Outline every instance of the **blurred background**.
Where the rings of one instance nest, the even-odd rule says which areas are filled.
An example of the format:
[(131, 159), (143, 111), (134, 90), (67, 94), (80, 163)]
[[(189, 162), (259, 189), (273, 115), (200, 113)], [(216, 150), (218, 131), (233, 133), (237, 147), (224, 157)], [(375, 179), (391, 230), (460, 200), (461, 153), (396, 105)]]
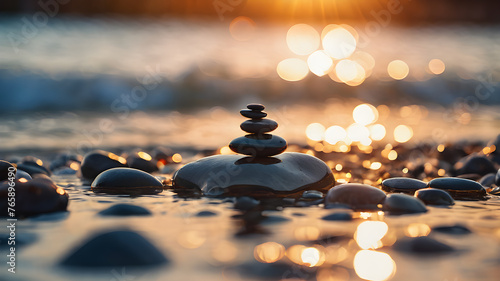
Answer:
[[(187, 1), (149, 0), (145, 1), (119, 0), (94, 1), (72, 0), (21, 1), (3, 0), (0, 4), (0, 152), (6, 154), (15, 151), (75, 151), (82, 153), (96, 148), (132, 146), (191, 146), (199, 148), (220, 147), (242, 134), (238, 125), (242, 120), (237, 111), (251, 101), (265, 103), (272, 119), (281, 123), (277, 133), (292, 142), (325, 141), (333, 145), (343, 141), (344, 145), (417, 141), (441, 143), (463, 139), (487, 140), (496, 136), (499, 128), (500, 32), (499, 1), (320, 0), (316, 1), (296, 0), (227, 0)], [(367, 104), (357, 117), (354, 109), (361, 104)]]

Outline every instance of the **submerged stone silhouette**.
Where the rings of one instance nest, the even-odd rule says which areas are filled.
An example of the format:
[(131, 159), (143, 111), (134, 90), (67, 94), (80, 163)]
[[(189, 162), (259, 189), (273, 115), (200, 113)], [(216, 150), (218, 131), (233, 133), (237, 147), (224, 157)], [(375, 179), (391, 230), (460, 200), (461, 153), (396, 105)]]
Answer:
[(163, 186), (160, 181), (150, 174), (140, 170), (131, 168), (113, 168), (103, 172), (97, 176), (90, 186), (94, 192), (99, 192), (111, 194), (130, 194), (134, 195), (145, 194), (155, 194), (163, 191)]

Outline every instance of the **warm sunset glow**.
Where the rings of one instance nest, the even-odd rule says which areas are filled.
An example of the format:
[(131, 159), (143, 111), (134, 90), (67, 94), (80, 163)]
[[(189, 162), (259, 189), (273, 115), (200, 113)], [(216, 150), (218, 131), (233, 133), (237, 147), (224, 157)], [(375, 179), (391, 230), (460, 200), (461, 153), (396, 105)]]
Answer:
[(442, 74), (445, 70), (445, 65), (443, 61), (439, 59), (433, 59), (429, 62), (428, 67), (430, 72), (436, 75)]
[(379, 248), (383, 246), (382, 242), (380, 240), (384, 237), (388, 230), (388, 227), (386, 223), (381, 221), (364, 221), (358, 225), (357, 229), (354, 235), (354, 238), (361, 249), (375, 249)]
[(212, 250), (212, 257), (217, 261), (223, 263), (229, 263), (236, 259), (238, 256), (238, 248), (232, 243), (228, 241), (224, 241), (217, 244), (216, 244)]
[(338, 26), (338, 27), (331, 30), (327, 32), (323, 38), (323, 47), (326, 52), (330, 56), (335, 59), (344, 59), (349, 57), (355, 51), (357, 42), (355, 38), (349, 31), (342, 27)]
[(178, 237), (177, 242), (183, 247), (187, 249), (194, 249), (198, 248), (202, 245), (203, 245), (206, 240), (206, 236), (201, 232), (197, 231), (188, 231), (181, 233)]
[(323, 255), (317, 248), (313, 247), (308, 247), (304, 249), (303, 248), (301, 255), (301, 259), (304, 265), (311, 267), (318, 266), (324, 263), (324, 257)]
[(403, 61), (399, 60), (394, 60), (389, 63), (387, 69), (388, 73), (393, 79), (397, 80), (401, 80), (405, 78), (406, 78), (409, 73), (409, 68), (407, 64)]
[(64, 189), (60, 187), (59, 186), (56, 190), (57, 193), (61, 195), (64, 195), (66, 193)]
[(322, 50), (318, 50), (313, 53), (308, 57), (307, 62), (308, 65), (311, 72), (318, 76), (322, 76), (328, 73), (332, 67), (333, 64), (333, 60)]
[(354, 268), (357, 275), (361, 278), (366, 280), (377, 281), (382, 281), (390, 279), (394, 274), (396, 270), (396, 266), (394, 260), (386, 253), (369, 250), (361, 250), (355, 255), (354, 260)]
[(392, 161), (397, 159), (398, 155), (398, 154), (395, 150), (391, 150), (390, 152), (389, 150), (389, 154), (388, 152), (387, 158)]
[(267, 243), (260, 244), (254, 247), (254, 256), (256, 260), (262, 263), (273, 263), (283, 258), (285, 254), (285, 247), (282, 245), (278, 243), (274, 242), (265, 242)]
[(375, 141), (379, 141), (383, 139), (384, 138), (386, 134), (386, 130), (384, 126), (380, 124), (375, 124), (368, 127), (370, 131), (370, 138)]
[(25, 183), (29, 181), (25, 178), (20, 178), (18, 181), (22, 183)]
[(356, 86), (360, 85), (364, 81), (366, 77), (366, 73), (363, 67), (358, 63), (354, 61), (345, 59), (338, 62), (335, 67), (336, 77), (341, 81), (345, 83), (350, 86)]
[(139, 152), (137, 153), (139, 157), (147, 161), (151, 161), (152, 159), (152, 158), (148, 153), (144, 152), (140, 151), (142, 152)]
[(320, 37), (318, 33), (314, 28), (309, 25), (305, 24), (296, 24), (288, 30), (286, 38), (287, 44), (290, 50), (294, 53), (298, 55), (308, 55), (317, 50), (320, 44)]
[(222, 154), (225, 155), (229, 154), (233, 154), (232, 150), (228, 147), (230, 146), (223, 146), (225, 147), (221, 147), (219, 151), (221, 155)]
[(405, 234), (410, 237), (428, 236), (431, 231), (431, 229), (427, 224), (421, 223), (413, 223), (409, 225), (408, 225), (406, 229), (405, 230)]
[(80, 164), (76, 162), (72, 162), (69, 167), (73, 170), (74, 170), (76, 171), (80, 169)]
[(229, 26), (229, 28), (231, 35), (235, 40), (240, 41), (247, 41), (253, 38), (255, 34), (256, 26), (255, 22), (251, 19), (247, 17), (241, 16), (239, 16), (232, 20), (232, 21)]
[(362, 51), (357, 51), (349, 58), (352, 60), (356, 62), (362, 66), (366, 72), (366, 73), (367, 78), (370, 74), (371, 76), (372, 71), (375, 66), (375, 59), (369, 53)]
[(369, 139), (370, 132), (369, 131), (366, 127), (360, 124), (356, 123), (354, 123), (347, 128), (347, 134), (349, 138), (353, 141), (360, 141), (364, 140)]
[(403, 125), (398, 125), (394, 130), (394, 138), (397, 142), (402, 143), (408, 142), (413, 136), (413, 131), (409, 126)]
[(176, 163), (178, 163), (182, 162), (182, 155), (178, 153), (175, 153), (172, 157), (172, 161)]
[(341, 267), (337, 267), (335, 268), (323, 268), (319, 269), (316, 275), (316, 280), (319, 281), (346, 281), (350, 280), (349, 272), (345, 269)]
[(277, 72), (280, 77), (284, 80), (289, 81), (299, 81), (305, 78), (308, 74), (309, 70), (308, 66), (306, 62), (300, 59), (296, 58), (289, 58), (280, 62), (277, 67)]
[(373, 170), (377, 170), (381, 168), (382, 166), (383, 165), (379, 162), (373, 162), (372, 164), (371, 162), (370, 169)]
[(353, 111), (353, 117), (355, 122), (362, 125), (367, 125), (375, 122), (378, 118), (378, 113), (377, 109), (373, 106), (369, 104), (361, 104), (357, 106), (356, 106)]
[(312, 123), (308, 125), (306, 129), (306, 136), (311, 140), (316, 141), (320, 141), (324, 139), (325, 133), (325, 128), (322, 124), (318, 123)]
[(320, 234), (320, 230), (316, 227), (312, 226), (306, 226), (302, 227), (299, 227), (295, 229), (294, 234), (295, 238), (299, 241), (310, 241), (318, 239)]
[(347, 136), (347, 133), (344, 128), (335, 125), (330, 127), (325, 131), (325, 141), (333, 145), (340, 141), (344, 140)]

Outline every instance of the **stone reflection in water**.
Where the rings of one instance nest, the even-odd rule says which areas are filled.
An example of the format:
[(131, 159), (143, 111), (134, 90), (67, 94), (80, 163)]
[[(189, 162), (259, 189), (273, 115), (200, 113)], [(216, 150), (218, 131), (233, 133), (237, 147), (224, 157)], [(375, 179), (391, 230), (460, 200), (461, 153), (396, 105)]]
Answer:
[(386, 223), (381, 221), (364, 221), (358, 226), (356, 231), (354, 235), (354, 238), (361, 249), (375, 249), (379, 248), (383, 246), (381, 239), (385, 236), (388, 230), (388, 227)]
[(361, 250), (357, 252), (354, 258), (354, 268), (357, 275), (361, 278), (366, 280), (377, 281), (382, 281), (390, 279), (394, 275), (396, 271), (396, 265), (393, 259), (386, 253), (370, 250)]

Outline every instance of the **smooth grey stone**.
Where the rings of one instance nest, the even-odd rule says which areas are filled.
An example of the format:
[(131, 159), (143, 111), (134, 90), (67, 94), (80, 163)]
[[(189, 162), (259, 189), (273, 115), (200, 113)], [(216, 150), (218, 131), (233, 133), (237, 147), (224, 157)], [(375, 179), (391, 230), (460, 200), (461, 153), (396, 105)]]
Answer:
[(147, 209), (143, 207), (135, 205), (127, 204), (117, 204), (110, 207), (99, 212), (98, 214), (102, 216), (150, 216), (151, 212)]
[(496, 175), (495, 173), (492, 173), (485, 175), (481, 178), (480, 178), (478, 182), (485, 187), (491, 187), (494, 183), (495, 185), (495, 179)]
[(129, 168), (113, 168), (103, 172), (97, 176), (91, 185), (92, 190), (97, 193), (120, 194), (129, 194), (133, 195), (162, 193), (163, 189), (163, 185), (158, 179), (148, 173), (137, 169)]
[(409, 238), (405, 238), (397, 240), (393, 247), (395, 250), (412, 253), (419, 254), (428, 254), (447, 253), (455, 251), (453, 247), (426, 236), (420, 236), (422, 237)]
[(453, 198), (445, 191), (440, 189), (430, 188), (426, 188), (418, 190), (417, 190), (414, 195), (415, 197), (419, 199), (427, 205), (436, 205), (447, 206), (454, 205), (455, 203)]
[(304, 191), (304, 193), (302, 195), (301, 199), (321, 199), (325, 196), (324, 195), (321, 191), (313, 190), (306, 190), (308, 191)]
[(413, 195), (416, 190), (421, 189), (427, 187), (427, 183), (417, 179), (401, 177), (394, 178), (390, 178), (382, 181), (382, 190), (389, 192), (400, 192), (409, 194)]
[(240, 124), (240, 128), (244, 131), (248, 133), (258, 134), (262, 134), (267, 133), (273, 131), (278, 127), (278, 123), (276, 121), (269, 119), (262, 119), (260, 120), (247, 120), (243, 122)]
[(23, 178), (27, 180), (31, 180), (32, 178), (29, 173), (26, 172), (22, 170), (18, 169), (17, 169), (15, 178), (18, 179), (19, 179)]
[(236, 201), (234, 204), (234, 208), (236, 209), (245, 211), (250, 210), (254, 208), (260, 204), (260, 201), (257, 200), (253, 198), (245, 196), (244, 196), (236, 199)]
[(458, 224), (455, 225), (439, 226), (432, 228), (433, 231), (449, 234), (456, 235), (461, 235), (468, 234), (472, 233), (468, 228), (462, 225)]
[(17, 168), (26, 172), (31, 176), (33, 177), (34, 175), (39, 174), (50, 175), (46, 170), (41, 168), (40, 166), (25, 164), (17, 164)]
[(195, 216), (200, 217), (207, 217), (216, 216), (217, 214), (216, 212), (210, 211), (202, 211), (198, 212)]
[(240, 109), (240, 114), (245, 117), (253, 119), (262, 119), (266, 117), (268, 115), (265, 112), (256, 110), (242, 109), (241, 111)]
[[(16, 218), (25, 217), (46, 213), (65, 211), (67, 207), (69, 199), (67, 192), (64, 189), (57, 186), (51, 181), (44, 178), (37, 178), (24, 182), (15, 179), (15, 196), (16, 200), (15, 211)], [(8, 194), (9, 182), (5, 181), (0, 184), (0, 216), (9, 216), (8, 209)]]
[(278, 136), (274, 135), (266, 134), (259, 135), (253, 134), (249, 134), (242, 137), (237, 138), (231, 141), (228, 147), (233, 151), (237, 153), (248, 155), (255, 157), (261, 157), (277, 155), (281, 153), (286, 150), (287, 146), (287, 142), (282, 138)]
[(463, 199), (467, 200), (478, 199), (485, 199), (486, 191), (481, 184), (471, 180), (459, 178), (447, 177), (445, 178), (438, 178), (434, 179), (429, 182), (429, 187), (434, 188), (441, 189), (446, 191), (455, 199)]
[(148, 173), (152, 173), (158, 171), (158, 168), (155, 161), (153, 160), (147, 160), (142, 158), (136, 153), (127, 157), (127, 163), (130, 168), (133, 168), (138, 169), (144, 171)]
[(463, 158), (456, 163), (454, 167), (456, 171), (456, 175), (471, 174), (477, 174), (483, 176), (489, 173), (495, 173), (496, 170), (492, 162), (487, 158), (483, 156), (475, 155), (470, 155)]
[(412, 214), (419, 213), (423, 213), (427, 212), (427, 209), (422, 201), (413, 196), (405, 194), (397, 193), (399, 194), (392, 194), (388, 195), (384, 202), (383, 206), (383, 210), (388, 213), (392, 215)]
[[(8, 179), (9, 178), (8, 176), (9, 172), (13, 173), (13, 175), (16, 175), (16, 169), (14, 165), (8, 161), (0, 160), (0, 181), (3, 181)], [(10, 171), (9, 171), (9, 169), (10, 167)]]
[(332, 221), (350, 221), (353, 219), (351, 213), (341, 212), (336, 212), (322, 217), (323, 220)]
[(127, 230), (117, 230), (98, 234), (92, 237), (76, 249), (75, 249), (66, 257), (62, 260), (61, 265), (72, 267), (88, 267), (109, 268), (131, 266), (153, 266), (165, 264), (169, 261), (166, 258), (157, 248), (141, 235), (135, 232)]
[(118, 160), (118, 156), (110, 152), (100, 150), (96, 150), (85, 155), (80, 168), (83, 179), (84, 178), (91, 181), (95, 179), (98, 175), (104, 171), (112, 168), (123, 167), (127, 167), (126, 163), (122, 163)]
[[(173, 188), (179, 190), (185, 189), (200, 190), (206, 195), (225, 196), (243, 196), (260, 197), (281, 195), (282, 196), (295, 194), (299, 196), (306, 190), (324, 190), (333, 186), (335, 181), (330, 168), (321, 160), (312, 156), (300, 153), (284, 153), (274, 157), (262, 158), (254, 158), (237, 155), (217, 155), (208, 157), (189, 163), (177, 171), (173, 177)], [(214, 188), (216, 192), (212, 192)]]
[(261, 104), (253, 103), (249, 104), (247, 106), (248, 109), (253, 110), (261, 111), (265, 109), (265, 106)]
[(22, 163), (18, 164), (19, 167), (19, 165), (24, 166), (28, 166), (37, 168), (44, 171), (44, 174), (51, 175), (51, 173), (49, 169), (44, 166), (39, 164), (38, 162), (42, 160), (41, 159), (31, 156), (27, 156), (23, 159)]
[(382, 204), (386, 197), (386, 194), (381, 190), (372, 186), (364, 184), (352, 183), (347, 183), (332, 187), (328, 192), (325, 199), (325, 206), (333, 203), (337, 203), (349, 205), (352, 209), (359, 210), (374, 210), (378, 209), (378, 204)]

